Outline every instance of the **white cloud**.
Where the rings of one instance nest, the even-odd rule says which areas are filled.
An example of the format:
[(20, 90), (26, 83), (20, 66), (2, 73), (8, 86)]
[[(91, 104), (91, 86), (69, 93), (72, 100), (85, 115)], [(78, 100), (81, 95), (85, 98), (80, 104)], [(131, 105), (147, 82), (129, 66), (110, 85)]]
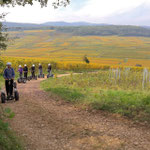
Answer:
[(91, 15), (96, 16), (100, 16), (98, 17), (102, 16), (102, 17), (110, 14), (114, 12), (118, 11), (120, 12), (125, 11), (134, 7), (136, 7), (142, 3), (144, 3), (148, 1), (150, 1), (150, 0), (90, 0), (87, 6), (84, 7), (81, 11), (85, 13), (86, 12), (89, 10), (91, 14)]
[[(40, 23), (50, 21), (66, 21), (70, 22), (77, 21), (99, 22), (104, 18), (116, 13), (122, 13), (135, 8), (143, 3), (150, 3), (150, 0), (86, 0), (87, 2), (83, 5), (77, 9), (77, 6), (75, 9), (74, 6), (76, 0), (72, 0), (73, 3), (69, 6), (65, 8), (57, 9), (57, 10), (53, 8), (50, 4), (47, 8), (42, 8), (36, 3), (32, 6), (20, 7), (18, 6), (14, 8), (2, 8), (0, 9), (0, 13), (4, 11), (6, 12), (10, 12), (6, 18), (7, 21), (19, 22), (23, 22)], [(76, 2), (79, 3), (79, 0)]]

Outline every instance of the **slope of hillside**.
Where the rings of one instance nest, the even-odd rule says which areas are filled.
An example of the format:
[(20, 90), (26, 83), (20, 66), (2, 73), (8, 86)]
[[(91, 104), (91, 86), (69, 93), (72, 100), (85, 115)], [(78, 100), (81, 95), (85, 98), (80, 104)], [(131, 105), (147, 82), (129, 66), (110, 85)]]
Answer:
[(9, 32), (10, 38), (12, 38), (9, 44), (8, 48), (3, 54), (4, 56), (23, 57), (39, 57), (48, 58), (54, 61), (77, 61), (75, 62), (83, 61), (83, 56), (86, 55), (90, 60), (90, 62), (97, 63), (113, 65), (122, 63), (126, 65), (132, 65), (141, 64), (144, 66), (149, 66), (150, 52), (150, 37), (131, 37), (109, 36), (75, 36), (68, 33), (60, 33), (53, 30), (29, 30), (27, 31), (21, 31)]

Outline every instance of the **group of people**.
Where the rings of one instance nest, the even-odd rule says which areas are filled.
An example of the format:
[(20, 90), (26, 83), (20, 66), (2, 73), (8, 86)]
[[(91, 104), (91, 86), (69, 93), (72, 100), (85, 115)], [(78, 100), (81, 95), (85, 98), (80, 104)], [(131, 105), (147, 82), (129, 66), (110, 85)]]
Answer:
[[(20, 78), (22, 78), (24, 73), (24, 78), (26, 78), (27, 80), (29, 70), (26, 64), (25, 64), (23, 68), (20, 64), (19, 66), (18, 73), (19, 71)], [(30, 70), (31, 70), (31, 72), (32, 78), (36, 78), (35, 77), (36, 68), (34, 64), (33, 64)], [(39, 71), (39, 75), (42, 76), (43, 74), (43, 69), (42, 64), (39, 64), (39, 68), (38, 66)], [(51, 64), (48, 64), (48, 66), (47, 71), (49, 75), (51, 72), (51, 68), (52, 70)]]
[[(12, 64), (13, 63), (9, 62), (5, 65), (7, 66), (5, 70), (4, 69), (4, 73), (3, 75), (5, 80), (5, 84), (7, 96), (8, 99), (12, 97), (13, 95), (13, 85), (15, 76), (15, 72), (13, 68), (12, 67), (11, 68)], [(18, 71), (21, 78), (22, 76), (23, 78), (23, 74), (24, 74), (24, 78), (26, 78), (27, 80), (28, 76), (28, 70), (29, 72), (27, 65), (25, 64), (23, 68), (20, 64), (19, 67)], [(33, 79), (35, 76), (36, 68), (34, 64), (33, 64), (31, 68), (31, 73)], [(41, 64), (39, 64), (39, 75), (43, 74), (43, 68)], [(51, 68), (52, 70), (51, 64), (48, 64), (48, 70), (47, 68), (48, 74), (51, 74)]]

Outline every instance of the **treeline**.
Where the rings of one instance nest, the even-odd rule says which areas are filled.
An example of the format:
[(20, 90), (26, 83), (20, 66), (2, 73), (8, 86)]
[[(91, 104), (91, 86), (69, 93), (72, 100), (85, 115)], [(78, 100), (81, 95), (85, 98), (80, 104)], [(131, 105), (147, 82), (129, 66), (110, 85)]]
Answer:
[(150, 29), (147, 29), (143, 27), (133, 26), (122, 26), (111, 25), (107, 26), (93, 26), (77, 27), (56, 27), (56, 31), (62, 32), (65, 33), (70, 33), (74, 35), (83, 36), (110, 36), (114, 35), (123, 36), (139, 36), (150, 37)]
[(106, 25), (102, 26), (80, 26), (76, 27), (70, 26), (72, 27), (64, 26), (59, 27), (57, 26), (34, 27), (16, 27), (8, 28), (8, 31), (15, 31), (32, 30), (55, 30), (56, 32), (67, 33), (74, 35), (81, 36), (110, 36), (114, 35), (121, 36), (137, 36), (150, 37), (150, 29), (138, 26), (128, 26), (110, 25)]

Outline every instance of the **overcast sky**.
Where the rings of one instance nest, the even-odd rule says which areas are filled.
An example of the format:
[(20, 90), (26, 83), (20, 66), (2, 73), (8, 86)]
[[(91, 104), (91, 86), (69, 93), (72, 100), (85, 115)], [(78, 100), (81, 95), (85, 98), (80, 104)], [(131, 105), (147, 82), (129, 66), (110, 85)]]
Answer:
[(50, 4), (45, 8), (41, 8), (39, 4), (37, 3), (36, 3), (32, 6), (24, 6), (26, 7), (17, 6), (13, 8), (0, 8), (0, 13), (3, 12), (9, 12), (9, 13), (6, 18), (6, 21), (16, 22), (35, 23), (42, 23), (52, 21), (64, 21), (71, 22), (82, 21), (98, 23), (106, 23), (121, 24), (125, 24), (146, 25), (150, 25), (150, 0), (71, 0), (71, 4), (65, 8), (54, 9)]

